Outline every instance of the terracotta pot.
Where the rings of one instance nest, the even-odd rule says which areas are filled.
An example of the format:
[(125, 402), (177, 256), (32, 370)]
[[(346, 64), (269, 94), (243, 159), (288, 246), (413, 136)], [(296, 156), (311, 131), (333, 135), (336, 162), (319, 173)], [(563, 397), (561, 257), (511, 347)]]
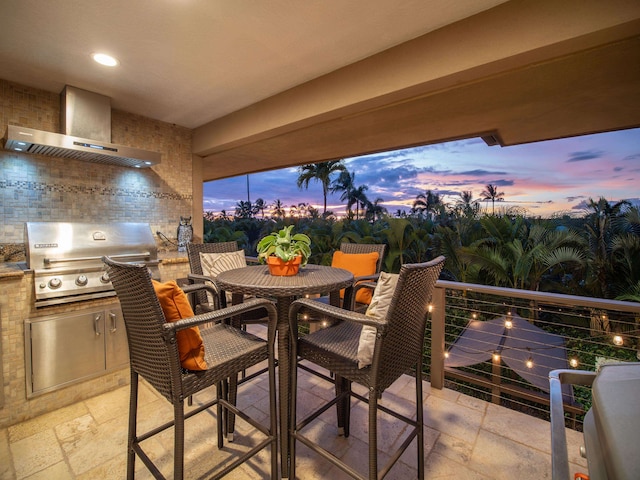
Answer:
[(269, 268), (270, 274), (274, 276), (292, 276), (298, 273), (299, 268), (302, 258), (301, 256), (297, 256), (293, 259), (289, 261), (285, 261), (275, 256), (268, 256), (267, 259), (267, 264)]

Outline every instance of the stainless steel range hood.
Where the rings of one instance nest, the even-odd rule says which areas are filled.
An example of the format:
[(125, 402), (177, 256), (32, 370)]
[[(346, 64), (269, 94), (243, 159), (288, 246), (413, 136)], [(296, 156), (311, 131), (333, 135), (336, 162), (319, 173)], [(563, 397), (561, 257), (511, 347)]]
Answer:
[(129, 167), (146, 168), (161, 162), (161, 154), (111, 143), (111, 110), (110, 101), (108, 97), (67, 85), (61, 94), (61, 133), (56, 133), (9, 125), (5, 136), (4, 148), (8, 150), (88, 161)]

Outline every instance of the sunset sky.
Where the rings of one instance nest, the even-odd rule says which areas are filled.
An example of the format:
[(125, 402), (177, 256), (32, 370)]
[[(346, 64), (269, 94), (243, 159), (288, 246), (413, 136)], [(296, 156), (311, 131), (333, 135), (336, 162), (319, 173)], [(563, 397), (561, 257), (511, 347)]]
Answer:
[[(454, 204), (462, 190), (471, 190), (476, 200), (487, 184), (495, 185), (505, 196), (499, 207), (518, 206), (526, 208), (531, 215), (546, 217), (556, 212), (579, 211), (590, 198), (597, 199), (602, 196), (611, 202), (626, 199), (640, 206), (640, 129), (626, 130), (509, 147), (488, 146), (480, 139), (470, 139), (344, 159), (348, 170), (355, 173), (355, 185), (368, 185), (367, 196), (371, 202), (382, 197), (382, 205), (393, 215), (398, 209), (409, 210), (418, 194), (430, 190), (439, 194), (444, 201)], [(322, 212), (322, 185), (312, 180), (307, 190), (297, 188), (298, 168), (294, 167), (249, 175), (249, 189), (251, 202), (261, 197), (268, 205), (279, 199), (285, 207), (302, 202), (310, 203)], [(247, 200), (247, 176), (243, 176), (204, 183), (204, 210), (218, 213), (223, 209), (232, 214), (238, 202)], [(337, 214), (344, 212), (344, 205), (337, 194), (328, 198), (328, 209)], [(483, 207), (491, 208), (490, 203), (480, 202)]]

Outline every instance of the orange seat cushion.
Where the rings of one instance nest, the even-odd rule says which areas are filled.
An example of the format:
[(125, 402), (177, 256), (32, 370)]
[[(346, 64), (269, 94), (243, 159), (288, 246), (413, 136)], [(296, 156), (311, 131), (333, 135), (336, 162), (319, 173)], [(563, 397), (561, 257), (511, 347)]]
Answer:
[[(175, 281), (169, 281), (163, 283), (153, 280), (153, 285), (165, 316), (166, 322), (174, 322), (186, 318), (194, 317), (193, 311), (186, 295), (183, 290), (179, 287)], [(179, 353), (182, 367), (189, 370), (205, 370), (208, 368), (205, 358), (204, 344), (198, 326), (189, 328), (176, 332)]]
[[(346, 254), (339, 250), (334, 253), (332, 260), (332, 267), (342, 268), (351, 272), (355, 277), (372, 275), (376, 273), (376, 268), (379, 255), (377, 252), (358, 254)], [(368, 288), (361, 288), (356, 295), (355, 301), (358, 303), (369, 304), (372, 298), (372, 291)], [(344, 289), (340, 293), (341, 298), (344, 298)]]

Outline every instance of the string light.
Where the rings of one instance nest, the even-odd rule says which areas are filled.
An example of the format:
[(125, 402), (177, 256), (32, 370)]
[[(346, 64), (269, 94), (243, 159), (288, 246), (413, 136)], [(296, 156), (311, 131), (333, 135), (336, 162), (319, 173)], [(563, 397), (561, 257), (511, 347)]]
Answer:
[(324, 320), (321, 322), (321, 326), (324, 328), (328, 326), (328, 322), (325, 320)]
[(530, 369), (534, 367), (533, 359), (530, 355), (526, 362), (526, 367)]
[(579, 364), (578, 360), (575, 358), (571, 358), (569, 363), (571, 367), (576, 368)]
[(472, 317), (473, 319), (477, 319), (477, 313), (473, 312), (475, 313), (472, 313)]
[(504, 324), (505, 328), (510, 329), (512, 328), (513, 324), (511, 320), (507, 319)]
[(529, 352), (529, 356), (525, 363), (526, 367), (530, 369), (532, 369), (534, 365), (533, 359), (531, 355), (531, 348), (529, 347), (527, 347), (527, 351)]
[(444, 353), (444, 357), (445, 359), (449, 358), (449, 353), (448, 351)]
[(624, 342), (623, 337), (620, 335), (614, 335), (613, 340), (614, 345), (618, 346), (622, 346)]
[(492, 356), (492, 357), (495, 362), (499, 362), (501, 358), (500, 354), (498, 352), (494, 352)]
[(430, 314), (433, 310), (433, 306), (434, 305), (430, 304), (428, 306), (428, 311)]

